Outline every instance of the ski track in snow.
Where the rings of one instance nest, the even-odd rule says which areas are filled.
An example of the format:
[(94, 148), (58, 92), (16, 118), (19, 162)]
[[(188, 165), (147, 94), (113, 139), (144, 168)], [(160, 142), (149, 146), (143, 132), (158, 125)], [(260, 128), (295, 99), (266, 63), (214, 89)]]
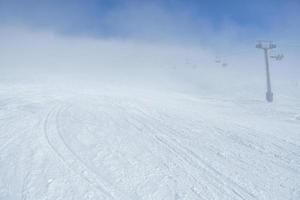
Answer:
[[(201, 176), (208, 176), (208, 179), (214, 179), (214, 181), (208, 180), (209, 181), (208, 185), (212, 185), (216, 189), (222, 191), (225, 184), (230, 191), (223, 191), (225, 193), (222, 195), (228, 195), (235, 200), (237, 198), (233, 196), (237, 196), (242, 199), (256, 199), (254, 195), (250, 193), (245, 189), (228, 178), (216, 170), (197, 155), (194, 152), (183, 146), (175, 140), (170, 138), (167, 139), (161, 136), (154, 134), (153, 136), (156, 141), (160, 144), (164, 146), (169, 149), (172, 154), (177, 157), (180, 157), (180, 160), (187, 163), (191, 167), (195, 167), (200, 172), (204, 174)], [(152, 134), (155, 130), (158, 134), (159, 133), (163, 132), (156, 128), (156, 125), (160, 125), (158, 124), (162, 123), (155, 119), (156, 123), (149, 128), (147, 125), (140, 121), (144, 126), (148, 128), (148, 133)], [(151, 119), (152, 118), (146, 115), (143, 111), (139, 110), (142, 114)], [(177, 130), (170, 129), (167, 132), (171, 133)]]
[[(110, 191), (106, 190), (105, 184), (98, 181), (98, 176), (94, 174), (86, 164), (77, 155), (73, 150), (69, 148), (68, 144), (66, 142), (63, 138), (60, 132), (59, 121), (59, 115), (65, 108), (61, 107), (57, 107), (50, 111), (46, 118), (44, 126), (44, 131), (47, 142), (56, 155), (59, 156), (63, 163), (69, 168), (79, 175), (83, 180), (87, 181), (89, 185), (98, 190), (106, 196), (111, 199), (115, 199)], [(55, 118), (52, 127), (54, 124), (54, 131), (49, 132), (49, 125), (51, 118)]]
[[(14, 95), (2, 92), (0, 102), (0, 199), (142, 199), (241, 199), (245, 200), (268, 199), (300, 199), (300, 145), (299, 141), (300, 123), (289, 120), (279, 120), (274, 117), (277, 113), (287, 113), (287, 118), (290, 114), (290, 107), (280, 106), (278, 110), (270, 108), (265, 110), (267, 116), (261, 115), (262, 110), (252, 110), (257, 104), (229, 101), (214, 100), (204, 97), (197, 101), (177, 96), (154, 99), (142, 96), (137, 99), (114, 94), (97, 95), (41, 96), (33, 93)], [(246, 123), (251, 121), (257, 116), (257, 127)]]

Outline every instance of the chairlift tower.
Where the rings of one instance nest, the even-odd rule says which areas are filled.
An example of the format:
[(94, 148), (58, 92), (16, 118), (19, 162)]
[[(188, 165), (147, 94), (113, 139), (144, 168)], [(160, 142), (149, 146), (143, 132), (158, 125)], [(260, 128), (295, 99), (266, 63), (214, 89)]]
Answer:
[(266, 70), (266, 77), (267, 85), (266, 100), (269, 102), (273, 102), (273, 94), (271, 88), (270, 70), (269, 69), (269, 58), (268, 51), (277, 47), (276, 46), (272, 41), (258, 41), (256, 48), (265, 50), (264, 51), (265, 58)]

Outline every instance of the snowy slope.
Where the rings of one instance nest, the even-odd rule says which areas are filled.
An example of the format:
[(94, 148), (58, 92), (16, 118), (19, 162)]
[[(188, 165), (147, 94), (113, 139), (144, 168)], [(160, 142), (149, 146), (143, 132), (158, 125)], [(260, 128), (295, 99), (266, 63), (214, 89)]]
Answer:
[(68, 91), (27, 85), (23, 86), (1, 85), (0, 97), (0, 199), (8, 200), (23, 199), (29, 200), (50, 199), (173, 199), (223, 199), (300, 199), (300, 102), (293, 98), (267, 105), (263, 100), (216, 97), (212, 95), (205, 95), (177, 92), (162, 92), (150, 90), (130, 90), (115, 88), (108, 88), (91, 91)]

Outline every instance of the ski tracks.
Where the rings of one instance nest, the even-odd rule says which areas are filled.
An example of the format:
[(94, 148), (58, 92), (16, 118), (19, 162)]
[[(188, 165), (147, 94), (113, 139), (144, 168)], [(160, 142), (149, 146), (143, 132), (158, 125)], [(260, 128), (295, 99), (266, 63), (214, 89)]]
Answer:
[(125, 194), (120, 194), (120, 192), (115, 190), (111, 185), (103, 180), (99, 175), (95, 173), (93, 169), (89, 166), (69, 147), (67, 143), (64, 139), (60, 130), (59, 125), (60, 127), (59, 116), (64, 110), (68, 109), (68, 105), (58, 105), (53, 108), (47, 115), (45, 119), (43, 128), (46, 140), (50, 147), (60, 159), (68, 168), (76, 173), (92, 187), (102, 194), (105, 195), (106, 199), (128, 199)]
[[(190, 167), (192, 167), (201, 178), (206, 180), (210, 185), (214, 187), (214, 191), (218, 193), (222, 196), (226, 195), (230, 199), (237, 199), (254, 200), (259, 198), (256, 196), (217, 170), (212, 166), (205, 161), (199, 156), (191, 150), (189, 148), (185, 147), (174, 139), (165, 136), (164, 131), (166, 131), (158, 127), (163, 127), (167, 129), (172, 132), (176, 131), (164, 124), (159, 120), (149, 115), (142, 110), (136, 107), (130, 109), (133, 109), (139, 113), (142, 118), (140, 119), (131, 115), (131, 119), (138, 123), (147, 130), (142, 132), (148, 134), (161, 146), (169, 150), (169, 151)], [(187, 170), (186, 172), (194, 181), (198, 182), (196, 177)], [(152, 123), (146, 123), (141, 120), (142, 119), (148, 122), (154, 121), (155, 125)], [(128, 121), (128, 123), (132, 123), (134, 126), (134, 123)], [(135, 125), (137, 129), (141, 129), (140, 128)], [(191, 189), (195, 194), (195, 192), (191, 187)], [(123, 108), (124, 112), (127, 111)], [(122, 110), (122, 106), (119, 106)]]

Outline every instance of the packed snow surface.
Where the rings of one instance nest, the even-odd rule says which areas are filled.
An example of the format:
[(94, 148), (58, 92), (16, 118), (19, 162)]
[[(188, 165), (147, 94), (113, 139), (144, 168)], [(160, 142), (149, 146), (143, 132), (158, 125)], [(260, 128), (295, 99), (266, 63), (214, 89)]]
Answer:
[(264, 99), (238, 98), (225, 98), (210, 95), (175, 92), (162, 92), (151, 90), (134, 90), (117, 87), (113, 88), (99, 88), (91, 91), (81, 90), (67, 90), (30, 86), (9, 86), (1, 85), (0, 95), (0, 199), (6, 200), (83, 199), (147, 200), (154, 199), (170, 200), (215, 199), (221, 200), (300, 199), (300, 101), (288, 97), (272, 104), (266, 103)]

